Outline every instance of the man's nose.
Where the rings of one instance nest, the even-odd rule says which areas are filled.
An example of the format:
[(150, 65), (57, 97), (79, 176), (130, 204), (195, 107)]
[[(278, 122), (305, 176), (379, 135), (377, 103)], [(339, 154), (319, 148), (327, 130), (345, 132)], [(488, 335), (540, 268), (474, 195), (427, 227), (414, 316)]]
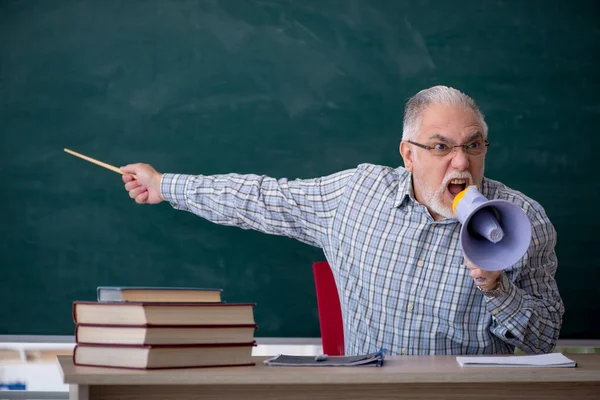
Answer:
[(466, 170), (469, 166), (469, 158), (464, 147), (458, 146), (453, 148), (452, 155), (452, 166), (456, 169), (460, 171)]

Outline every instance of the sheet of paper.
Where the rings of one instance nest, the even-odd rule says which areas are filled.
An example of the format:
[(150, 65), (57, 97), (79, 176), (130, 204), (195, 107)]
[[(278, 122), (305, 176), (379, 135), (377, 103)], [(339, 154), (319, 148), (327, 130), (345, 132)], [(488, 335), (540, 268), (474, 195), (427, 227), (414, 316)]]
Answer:
[(515, 356), (482, 356), (456, 357), (457, 361), (461, 367), (547, 367), (576, 367), (577, 363), (560, 353), (548, 353), (550, 354)]

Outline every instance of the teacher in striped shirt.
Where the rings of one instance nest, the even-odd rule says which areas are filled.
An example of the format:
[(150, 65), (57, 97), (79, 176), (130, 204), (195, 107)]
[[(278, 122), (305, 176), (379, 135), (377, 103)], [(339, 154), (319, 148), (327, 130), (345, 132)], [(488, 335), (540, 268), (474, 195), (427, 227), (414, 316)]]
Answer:
[[(188, 211), (214, 222), (289, 237), (322, 248), (335, 276), (342, 308), (347, 355), (368, 353), (384, 348), (395, 354), (412, 355), (513, 353), (516, 346), (527, 353), (547, 353), (554, 349), (560, 330), (564, 308), (554, 277), (557, 267), (555, 230), (541, 205), (524, 194), (484, 176), (485, 159), (488, 147), (488, 129), (483, 116), (472, 98), (453, 88), (438, 86), (418, 92), (406, 103), (400, 152), (405, 166), (395, 168), (368, 164), (315, 179), (277, 179), (266, 176), (232, 174), (208, 176), (160, 173), (147, 164), (133, 164), (122, 167), (125, 188), (138, 204), (155, 204), (166, 200), (176, 209)], [(503, 271), (483, 271), (464, 258), (459, 241), (460, 224), (452, 212), (453, 197), (468, 185), (476, 185), (486, 198), (507, 200), (522, 208), (532, 223), (532, 239), (526, 254), (513, 266)], [(137, 174), (137, 180), (126, 174)]]

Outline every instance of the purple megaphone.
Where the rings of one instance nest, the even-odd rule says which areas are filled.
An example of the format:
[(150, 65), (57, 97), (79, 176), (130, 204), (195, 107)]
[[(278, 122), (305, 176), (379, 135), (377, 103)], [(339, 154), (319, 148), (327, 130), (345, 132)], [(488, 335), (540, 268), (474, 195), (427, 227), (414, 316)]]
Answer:
[(530, 245), (531, 237), (531, 223), (525, 212), (519, 207), (505, 200), (489, 200), (479, 192), (475, 186), (470, 186), (455, 196), (452, 207), (454, 213), (462, 225), (460, 235), (460, 240), (464, 255), (469, 260), (481, 269), (492, 271), (507, 269), (516, 263), (525, 253)]

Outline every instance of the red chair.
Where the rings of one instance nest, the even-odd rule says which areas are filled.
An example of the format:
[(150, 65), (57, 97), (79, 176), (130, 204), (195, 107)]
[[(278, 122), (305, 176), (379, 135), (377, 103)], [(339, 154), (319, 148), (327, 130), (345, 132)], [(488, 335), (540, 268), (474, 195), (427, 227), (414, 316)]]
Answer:
[(321, 261), (313, 263), (313, 270), (318, 308), (323, 353), (332, 356), (345, 354), (344, 347), (344, 337), (342, 313), (336, 283), (333, 274), (327, 261)]

